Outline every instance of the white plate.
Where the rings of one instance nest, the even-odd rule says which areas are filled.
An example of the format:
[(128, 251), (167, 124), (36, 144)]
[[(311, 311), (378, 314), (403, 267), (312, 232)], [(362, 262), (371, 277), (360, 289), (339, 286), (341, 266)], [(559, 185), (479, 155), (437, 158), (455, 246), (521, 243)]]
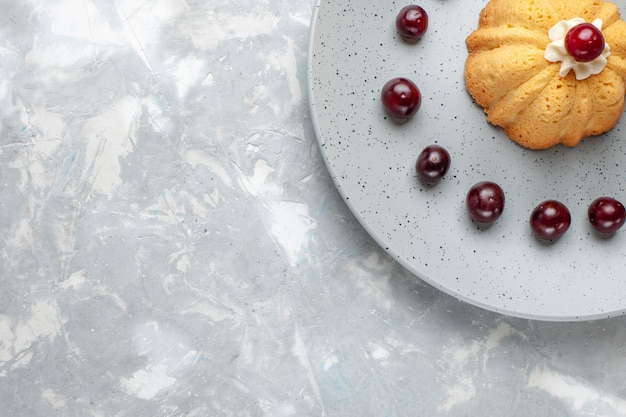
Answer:
[[(422, 0), (420, 5), (428, 11), (430, 24), (427, 34), (416, 44), (405, 43), (395, 34), (395, 15), (405, 3), (374, 0), (321, 0), (315, 9), (310, 36), (309, 57), (309, 82), (312, 116), (322, 154), (339, 192), (370, 235), (402, 265), (426, 282), (469, 303), (509, 315), (543, 320), (572, 321), (611, 317), (626, 312), (626, 228), (607, 240), (594, 233), (585, 216), (589, 202), (605, 194), (626, 202), (626, 116), (608, 135), (586, 139), (576, 148), (557, 147), (544, 151), (525, 150), (511, 141), (505, 134), (487, 123), (482, 110), (474, 104), (464, 88), (463, 67), (467, 55), (464, 39), (477, 25), (479, 12), (487, 1)], [(389, 78), (403, 75), (417, 82), (424, 99), (417, 117), (400, 126), (387, 119), (379, 101), (380, 88)], [(507, 195), (504, 215), (488, 229), (477, 228), (469, 219), (464, 204), (466, 192), (476, 181), (491, 180), (500, 184)], [(569, 231), (552, 245), (542, 243), (533, 237), (528, 224), (529, 212), (545, 199), (558, 199), (569, 207), (573, 220)], [(414, 161), (421, 150), (431, 143), (439, 143), (450, 151), (453, 163), (447, 176), (435, 186), (423, 186), (414, 175)]]

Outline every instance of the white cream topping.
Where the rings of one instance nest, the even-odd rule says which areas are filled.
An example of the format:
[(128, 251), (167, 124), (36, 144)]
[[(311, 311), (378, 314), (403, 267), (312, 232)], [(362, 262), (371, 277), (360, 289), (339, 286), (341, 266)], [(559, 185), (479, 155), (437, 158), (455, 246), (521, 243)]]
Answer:
[[(544, 58), (550, 62), (561, 62), (561, 67), (559, 73), (560, 77), (565, 77), (573, 68), (577, 80), (584, 80), (592, 75), (599, 74), (605, 67), (607, 63), (607, 58), (610, 54), (610, 48), (607, 42), (600, 56), (589, 62), (580, 62), (575, 60), (568, 52), (565, 45), (565, 38), (570, 29), (586, 21), (581, 18), (572, 18), (574, 19), (560, 21), (549, 30), (548, 35), (551, 42), (546, 48), (544, 54)], [(591, 24), (601, 31), (603, 23), (601, 19), (596, 19)]]

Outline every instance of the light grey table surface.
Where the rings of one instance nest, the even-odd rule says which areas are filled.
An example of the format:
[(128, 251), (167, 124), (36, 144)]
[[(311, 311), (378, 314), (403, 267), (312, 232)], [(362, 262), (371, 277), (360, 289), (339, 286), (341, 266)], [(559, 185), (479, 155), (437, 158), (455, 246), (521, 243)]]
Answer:
[(0, 416), (268, 416), (595, 416), (626, 417), (626, 318), (576, 323), (550, 323), (511, 318), (470, 306), (430, 287), (399, 267), (367, 234), (337, 194), (319, 152), (309, 114), (307, 84), (307, 41), (314, 0), (0, 0), (0, 281)]

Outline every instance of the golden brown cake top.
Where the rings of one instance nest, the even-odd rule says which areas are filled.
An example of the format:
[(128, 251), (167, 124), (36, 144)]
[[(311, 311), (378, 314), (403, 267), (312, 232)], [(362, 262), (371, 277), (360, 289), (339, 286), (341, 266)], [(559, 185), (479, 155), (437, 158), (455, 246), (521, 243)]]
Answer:
[[(466, 40), (469, 55), (466, 64), (465, 75), (467, 88), (478, 104), (485, 109), (488, 121), (503, 128), (511, 138), (525, 147), (543, 149), (561, 143), (567, 146), (575, 146), (584, 137), (606, 132), (614, 126), (623, 112), (626, 89), (626, 23), (621, 18), (617, 6), (609, 1), (589, 0), (576, 1), (554, 0), (521, 1), (517, 0), (491, 0), (481, 12), (478, 27)], [(587, 78), (578, 80), (574, 70), (563, 76), (558, 73), (562, 70), (562, 62), (550, 62), (545, 51), (552, 42), (548, 32), (560, 23), (575, 18), (590, 23), (599, 24), (608, 48), (601, 59), (607, 61), (598, 74), (592, 72)]]

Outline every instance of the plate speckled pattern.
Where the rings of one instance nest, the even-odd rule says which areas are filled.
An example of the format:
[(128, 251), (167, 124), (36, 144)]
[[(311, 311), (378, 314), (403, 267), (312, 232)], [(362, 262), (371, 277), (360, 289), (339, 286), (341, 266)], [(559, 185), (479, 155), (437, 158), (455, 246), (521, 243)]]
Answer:
[[(595, 233), (586, 219), (587, 206), (597, 197), (605, 195), (626, 201), (625, 116), (610, 133), (586, 139), (576, 148), (557, 147), (542, 151), (527, 150), (514, 143), (499, 129), (488, 124), (481, 109), (472, 100), (464, 88), (463, 67), (467, 54), (464, 39), (476, 26), (484, 1), (421, 1), (429, 16), (429, 30), (417, 44), (406, 43), (395, 32), (395, 15), (407, 3), (377, 1), (320, 0), (314, 14), (309, 47), (309, 83), (312, 115), (322, 155), (342, 197), (372, 237), (407, 269), (426, 282), (469, 303), (509, 315), (542, 320), (569, 321), (600, 319), (622, 314), (626, 309), (626, 229), (607, 238)], [(419, 87), (424, 98), (418, 115), (403, 125), (388, 120), (380, 104), (380, 89), (388, 79), (399, 76), (411, 78)], [(465, 194), (474, 183), (485, 180), (496, 181), (505, 190), (506, 202), (502, 217), (489, 228), (480, 228), (469, 219), (465, 206)], [(534, 238), (527, 222), (533, 207), (547, 199), (561, 200), (572, 213), (572, 226), (561, 239), (549, 245)], [(420, 183), (414, 172), (415, 158), (424, 147), (434, 142), (444, 146), (451, 153), (452, 165), (444, 180), (433, 186)], [(625, 6), (619, 5), (623, 17)]]

